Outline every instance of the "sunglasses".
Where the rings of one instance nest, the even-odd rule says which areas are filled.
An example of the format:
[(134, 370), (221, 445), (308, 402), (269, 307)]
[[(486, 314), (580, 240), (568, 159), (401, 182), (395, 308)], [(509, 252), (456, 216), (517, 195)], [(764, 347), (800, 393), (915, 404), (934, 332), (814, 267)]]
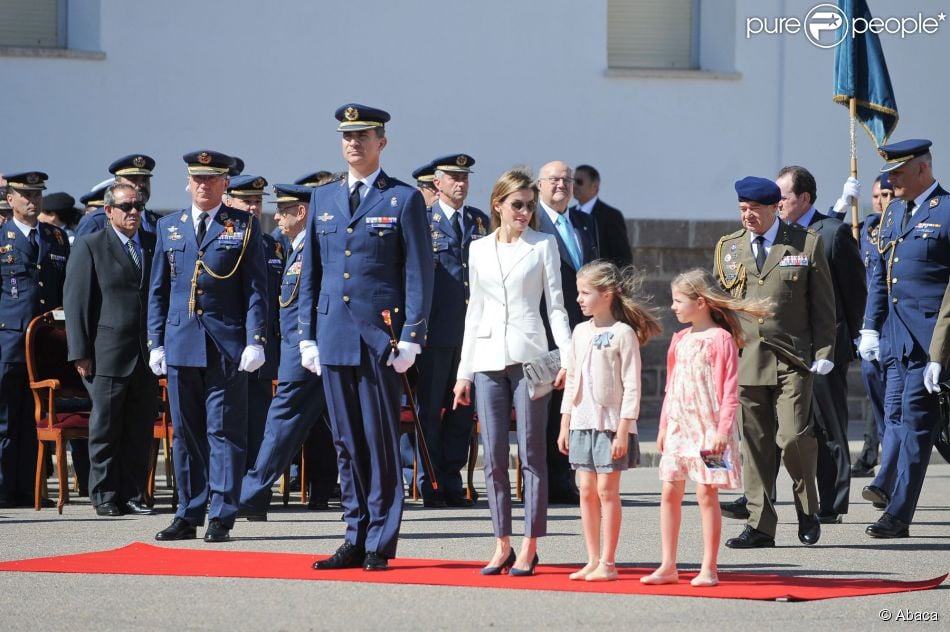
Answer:
[(528, 212), (533, 212), (535, 209), (535, 203), (532, 202), (526, 203), (520, 200), (515, 200), (509, 203), (513, 210), (518, 211), (526, 210)]
[(121, 210), (124, 213), (129, 213), (134, 210), (142, 211), (142, 204), (135, 202), (127, 202), (119, 204), (114, 204), (109, 208)]

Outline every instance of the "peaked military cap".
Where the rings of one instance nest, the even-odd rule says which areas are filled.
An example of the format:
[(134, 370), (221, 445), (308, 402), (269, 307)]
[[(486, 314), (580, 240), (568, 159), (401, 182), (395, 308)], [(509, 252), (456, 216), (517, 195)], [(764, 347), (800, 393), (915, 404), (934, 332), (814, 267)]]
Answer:
[(242, 174), (245, 167), (245, 162), (240, 157), (232, 156), (234, 163), (228, 171), (228, 175), (232, 177), (237, 176)]
[(86, 206), (92, 206), (101, 207), (105, 205), (104, 197), (107, 190), (115, 181), (112, 177), (94, 186), (90, 191), (79, 198), (79, 201)]
[(754, 202), (767, 205), (773, 205), (778, 203), (781, 199), (781, 192), (778, 186), (771, 180), (764, 178), (749, 176), (735, 182), (735, 188), (740, 202)]
[(70, 211), (74, 210), (75, 198), (67, 193), (63, 192), (56, 192), (43, 196), (43, 205), (44, 211), (53, 213)]
[(227, 189), (228, 195), (240, 197), (241, 196), (248, 196), (269, 195), (264, 190), (268, 183), (266, 179), (260, 176), (248, 175), (239, 175), (231, 178)]
[(435, 165), (431, 162), (414, 170), (411, 175), (419, 183), (430, 183), (434, 180)]
[(309, 187), (314, 187), (323, 185), (333, 179), (334, 173), (324, 170), (314, 172), (306, 174), (302, 176), (294, 181), (294, 185), (301, 185)]
[(45, 182), (49, 177), (46, 173), (38, 171), (25, 171), (23, 172), (11, 173), (4, 176), (7, 181), (7, 187), (20, 190), (46, 190)]
[(358, 131), (379, 128), (383, 128), (390, 119), (390, 114), (382, 110), (355, 103), (348, 103), (338, 108), (335, 113), (335, 117), (340, 123), (337, 130), (341, 132), (352, 131)]
[(886, 160), (885, 165), (881, 168), (881, 172), (888, 172), (898, 168), (914, 158), (928, 153), (932, 144), (931, 140), (921, 139), (912, 139), (909, 140), (883, 145), (878, 148), (878, 153)]
[(471, 172), (471, 166), (475, 164), (475, 159), (467, 154), (451, 154), (439, 157), (433, 160), (431, 164), (433, 165), (435, 171), (452, 172)]
[(275, 184), (273, 187), (276, 197), (274, 201), (278, 203), (285, 202), (310, 202), (313, 187), (308, 185), (292, 184)]
[(109, 172), (115, 175), (121, 176), (136, 175), (144, 175), (151, 176), (155, 165), (155, 160), (148, 156), (143, 154), (132, 154), (115, 160), (109, 167)]
[(187, 165), (187, 170), (190, 175), (228, 175), (235, 162), (231, 156), (212, 150), (199, 150), (184, 154), (183, 159)]

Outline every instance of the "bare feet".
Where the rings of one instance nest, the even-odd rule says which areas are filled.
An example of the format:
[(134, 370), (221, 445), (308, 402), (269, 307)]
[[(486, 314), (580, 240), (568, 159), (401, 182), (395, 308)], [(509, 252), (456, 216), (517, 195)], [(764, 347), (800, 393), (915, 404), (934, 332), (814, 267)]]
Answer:
[(689, 582), (694, 587), (708, 587), (717, 586), (719, 583), (718, 576), (714, 573), (701, 572)]
[(594, 561), (592, 562), (588, 562), (584, 567), (577, 571), (569, 575), (569, 580), (584, 580), (586, 576), (595, 570), (599, 566), (599, 561)]
[(667, 573), (661, 573), (662, 569), (658, 569), (651, 574), (640, 578), (641, 583), (651, 585), (675, 584), (679, 582), (678, 573), (675, 569)]
[(608, 581), (613, 581), (618, 579), (618, 573), (614, 563), (601, 561), (598, 566), (584, 577), (585, 581), (591, 582)]

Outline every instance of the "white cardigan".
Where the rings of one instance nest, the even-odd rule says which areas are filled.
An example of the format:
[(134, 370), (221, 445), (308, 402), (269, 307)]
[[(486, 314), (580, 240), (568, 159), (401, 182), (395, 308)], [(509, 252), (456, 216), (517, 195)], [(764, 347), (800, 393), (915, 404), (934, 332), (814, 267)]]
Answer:
[(562, 354), (567, 353), (571, 335), (567, 313), (563, 305), (558, 246), (554, 236), (527, 228), (517, 242), (513, 265), (503, 278), (497, 252), (497, 230), (489, 236), (475, 241), (470, 246), (468, 263), (470, 288), (470, 297), (465, 319), (464, 337), (457, 379), (472, 380), (475, 372), (504, 370), (508, 359), (522, 364), (548, 352), (547, 339), (540, 311), (540, 304), (543, 292), (553, 337)]

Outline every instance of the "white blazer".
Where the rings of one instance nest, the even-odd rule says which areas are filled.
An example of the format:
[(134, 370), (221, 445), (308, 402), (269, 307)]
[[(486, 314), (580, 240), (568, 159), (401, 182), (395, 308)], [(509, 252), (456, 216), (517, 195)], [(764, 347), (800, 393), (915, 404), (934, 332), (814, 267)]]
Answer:
[(562, 354), (568, 351), (571, 335), (568, 317), (563, 303), (558, 246), (554, 236), (527, 228), (516, 243), (514, 262), (507, 274), (503, 277), (497, 253), (497, 230), (489, 236), (472, 242), (468, 259), (470, 298), (466, 313), (463, 343), (457, 379), (472, 380), (475, 372), (503, 370), (507, 364), (528, 362), (547, 352), (547, 338), (540, 312), (540, 304), (543, 292), (553, 337)]

